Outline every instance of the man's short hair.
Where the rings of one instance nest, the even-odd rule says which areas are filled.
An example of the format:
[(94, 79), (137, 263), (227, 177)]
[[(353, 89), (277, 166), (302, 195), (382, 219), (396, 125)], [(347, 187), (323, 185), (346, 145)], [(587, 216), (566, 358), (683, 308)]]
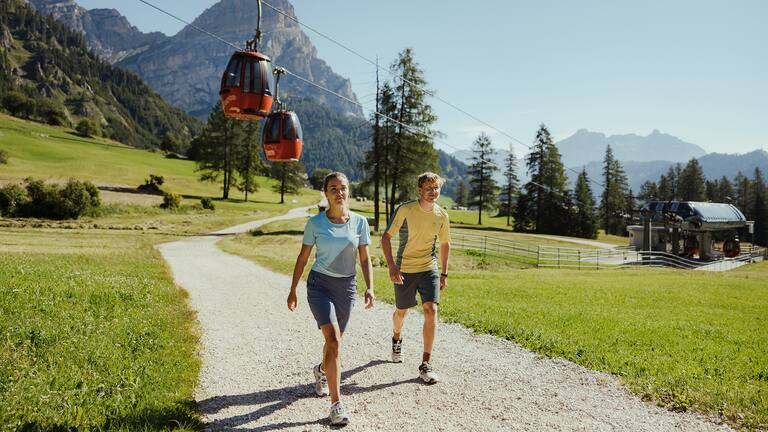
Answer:
[(444, 183), (444, 179), (438, 175), (432, 172), (424, 172), (418, 176), (417, 180), (417, 184), (420, 189), (424, 184), (428, 182), (430, 183), (434, 182), (441, 188)]

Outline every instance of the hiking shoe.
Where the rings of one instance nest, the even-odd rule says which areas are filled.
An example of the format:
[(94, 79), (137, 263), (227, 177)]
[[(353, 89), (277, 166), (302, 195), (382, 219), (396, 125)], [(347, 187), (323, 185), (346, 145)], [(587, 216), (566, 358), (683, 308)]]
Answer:
[(315, 391), (318, 396), (329, 396), (329, 390), (327, 378), (325, 373), (321, 369), (321, 364), (317, 364), (313, 369), (315, 380)]
[(425, 383), (432, 384), (439, 382), (439, 376), (434, 372), (430, 363), (422, 363), (419, 368), (419, 376)]
[(329, 416), (331, 425), (347, 425), (349, 422), (349, 418), (345, 409), (341, 401), (337, 401), (331, 405), (330, 413)]
[(396, 340), (392, 337), (392, 351), (391, 356), (392, 362), (397, 363), (402, 363), (402, 351), (401, 353), (402, 345), (402, 339)]

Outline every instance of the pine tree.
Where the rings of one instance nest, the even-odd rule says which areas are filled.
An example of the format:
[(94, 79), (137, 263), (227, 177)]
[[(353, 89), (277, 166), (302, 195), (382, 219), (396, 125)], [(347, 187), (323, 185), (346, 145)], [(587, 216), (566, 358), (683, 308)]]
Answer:
[(652, 201), (660, 199), (659, 196), (659, 191), (656, 183), (650, 180), (643, 183), (640, 188), (640, 192), (638, 194), (636, 198), (644, 202)]
[(470, 176), (470, 205), (478, 207), (478, 224), (482, 226), (482, 211), (491, 209), (495, 207), (495, 198), (499, 188), (492, 176), (494, 172), (498, 171), (498, 167), (491, 162), (495, 151), (492, 147), (490, 138), (483, 132), (477, 137), (473, 143), (473, 155), (468, 172)]
[(626, 208), (626, 198), (628, 194), (628, 183), (627, 178), (622, 166), (618, 160), (614, 158), (610, 144), (606, 148), (603, 164), (603, 172), (604, 188), (601, 199), (601, 212), (604, 230), (608, 234), (620, 235), (624, 233), (626, 224), (622, 216)]
[(681, 172), (678, 179), (678, 194), (681, 200), (686, 201), (704, 201), (706, 194), (706, 190), (705, 186), (706, 180), (702, 169), (697, 159), (692, 158)]
[(266, 169), (265, 165), (261, 159), (261, 151), (260, 147), (261, 139), (261, 122), (247, 122), (243, 129), (243, 138), (241, 144), (236, 150), (235, 168), (239, 176), (239, 180), (236, 185), (237, 189), (244, 193), (244, 201), (248, 202), (248, 194), (258, 191), (258, 185), (255, 178), (258, 174), (265, 173)]
[(750, 211), (754, 208), (751, 204), (752, 187), (750, 180), (739, 171), (734, 179), (734, 195), (736, 207), (744, 213), (748, 220), (754, 220), (754, 215)]
[(664, 173), (660, 177), (658, 185), (658, 199), (665, 201), (670, 201), (674, 199), (674, 193), (671, 182), (668, 177)]
[(595, 211), (594, 198), (589, 184), (589, 180), (585, 168), (578, 176), (575, 189), (575, 198), (576, 208), (575, 223), (573, 227), (573, 233), (579, 237), (588, 238), (597, 238), (598, 223)]
[[(521, 195), (518, 201), (518, 209), (516, 218), (522, 218), (514, 225), (519, 228), (533, 227), (536, 232), (556, 234), (564, 234), (568, 232), (571, 221), (571, 216), (569, 210), (569, 192), (566, 187), (567, 179), (559, 151), (555, 145), (551, 135), (546, 126), (542, 124), (537, 132), (532, 150), (526, 158), (527, 169), (531, 179), (525, 186), (525, 198)], [(525, 205), (520, 206), (521, 199)]]
[(517, 159), (514, 154), (513, 150), (510, 145), (509, 154), (505, 160), (504, 173), (505, 184), (500, 196), (502, 203), (503, 214), (507, 216), (507, 226), (510, 226), (510, 218), (513, 212), (513, 197), (519, 194), (519, 180), (517, 172)]
[(767, 190), (766, 185), (762, 172), (759, 167), (756, 166), (752, 182), (752, 213), (754, 216), (755, 225), (754, 226), (754, 238), (755, 244), (762, 246), (768, 246), (768, 202), (766, 199)]
[(228, 199), (231, 186), (235, 184), (234, 178), (235, 170), (235, 158), (237, 154), (237, 149), (242, 141), (242, 129), (237, 120), (225, 116), (219, 102), (210, 113), (206, 126), (201, 134), (193, 140), (192, 144), (197, 157), (197, 171), (201, 171), (200, 180), (205, 181), (215, 182), (222, 178), (223, 199)]
[(733, 202), (735, 193), (734, 192), (733, 184), (731, 182), (725, 175), (718, 182), (718, 194), (717, 192), (719, 198), (718, 202), (727, 203)]
[(396, 98), (397, 112), (396, 116), (397, 122), (392, 148), (389, 152), (390, 159), (389, 172), (390, 191), (389, 198), (389, 215), (393, 214), (397, 202), (407, 199), (415, 193), (416, 187), (415, 182), (410, 180), (423, 171), (439, 171), (437, 152), (435, 151), (432, 140), (436, 133), (430, 129), (437, 119), (426, 99), (430, 93), (426, 88), (426, 82), (423, 72), (414, 59), (412, 49), (406, 48), (398, 57), (391, 68), (395, 77), (394, 94)]
[(280, 204), (285, 203), (284, 194), (297, 194), (304, 183), (304, 166), (299, 162), (277, 162), (270, 165), (270, 176), (278, 181), (273, 187), (273, 191), (280, 193)]
[(455, 201), (458, 206), (465, 207), (467, 206), (467, 195), (466, 184), (462, 179), (458, 185), (456, 195), (456, 199)]

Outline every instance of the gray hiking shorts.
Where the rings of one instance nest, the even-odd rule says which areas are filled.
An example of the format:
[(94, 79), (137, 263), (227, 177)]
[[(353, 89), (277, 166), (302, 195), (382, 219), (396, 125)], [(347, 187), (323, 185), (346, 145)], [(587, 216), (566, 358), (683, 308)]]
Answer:
[(394, 284), (396, 307), (399, 309), (408, 309), (417, 305), (416, 292), (418, 292), (421, 298), (422, 304), (426, 302), (433, 302), (439, 305), (440, 295), (440, 277), (437, 270), (427, 270), (429, 271), (414, 273), (403, 273), (404, 282), (402, 285)]
[(333, 277), (313, 270), (309, 273), (307, 281), (307, 297), (310, 309), (319, 327), (331, 323), (337, 323), (341, 332), (344, 332), (349, 321), (352, 309), (356, 299), (356, 276), (344, 277)]

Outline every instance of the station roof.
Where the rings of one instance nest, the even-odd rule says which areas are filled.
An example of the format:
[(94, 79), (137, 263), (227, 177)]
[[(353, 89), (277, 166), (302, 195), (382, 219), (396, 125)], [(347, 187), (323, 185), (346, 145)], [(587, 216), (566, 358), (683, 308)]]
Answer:
[(706, 202), (676, 201), (652, 201), (645, 204), (641, 209), (644, 217), (650, 217), (653, 222), (661, 222), (666, 225), (675, 226), (692, 231), (713, 231), (738, 228), (747, 225), (747, 221), (743, 213), (736, 207), (730, 204)]

